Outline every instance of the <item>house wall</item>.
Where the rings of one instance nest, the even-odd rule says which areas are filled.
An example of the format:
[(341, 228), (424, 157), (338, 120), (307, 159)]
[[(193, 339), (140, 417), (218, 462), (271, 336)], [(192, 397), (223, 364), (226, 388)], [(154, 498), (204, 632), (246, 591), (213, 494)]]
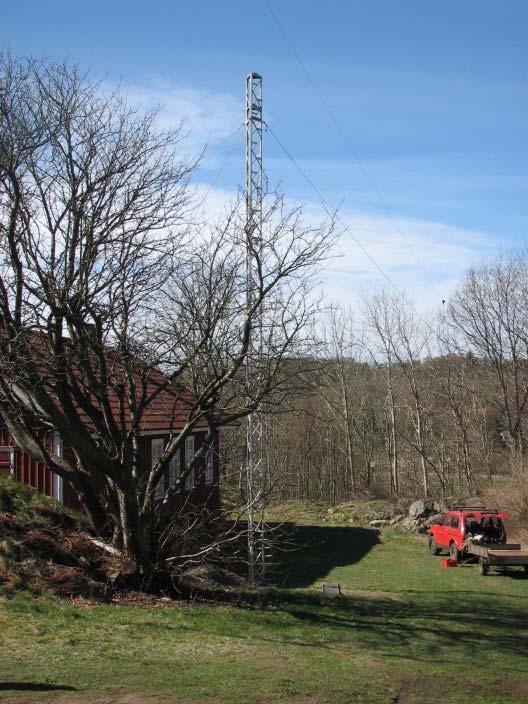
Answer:
[[(53, 481), (53, 474), (49, 468), (43, 463), (35, 460), (26, 452), (17, 446), (6, 426), (0, 425), (0, 445), (3, 448), (13, 448), (13, 467), (7, 466), (7, 462), (2, 462), (0, 468), (0, 473), (5, 474), (11, 474), (19, 481), (33, 487), (42, 493), (52, 497)], [(46, 442), (51, 444), (51, 438), (46, 438), (49, 434), (43, 434)]]
[[(47, 496), (53, 496), (53, 472), (43, 463), (36, 460), (23, 450), (17, 446), (5, 425), (0, 425), (0, 474), (11, 474), (19, 481), (29, 485)], [(171, 510), (178, 510), (186, 503), (194, 506), (207, 506), (212, 509), (220, 507), (218, 435), (217, 433), (213, 443), (213, 483), (207, 486), (205, 482), (205, 465), (203, 461), (195, 472), (195, 486), (189, 491), (183, 489), (169, 497), (167, 508)], [(151, 452), (153, 439), (158, 438), (168, 441), (168, 434), (161, 433), (157, 435), (150, 435), (141, 438), (141, 454), (143, 466), (150, 467), (152, 460)], [(82, 506), (73, 487), (68, 481), (63, 481), (63, 503), (73, 509), (82, 510)], [(205, 440), (205, 432), (194, 432), (196, 450)], [(73, 453), (67, 444), (63, 442), (63, 457), (74, 462)], [(47, 432), (44, 437), (46, 444), (51, 448), (51, 433)], [(167, 469), (164, 479), (164, 487), (168, 488), (169, 474)], [(184, 448), (180, 448), (182, 471), (184, 466)], [(11, 456), (13, 460), (13, 471), (11, 471)], [(7, 448), (13, 448), (13, 453)]]
[[(205, 459), (204, 457), (195, 470), (195, 479), (194, 486), (190, 491), (183, 488), (178, 492), (172, 493), (169, 497), (167, 503), (169, 509), (179, 510), (184, 504), (189, 504), (194, 507), (207, 505), (211, 509), (220, 508), (220, 499), (219, 480), (220, 476), (219, 465), (219, 435), (217, 432), (213, 441), (213, 482), (208, 485), (205, 480)], [(142, 438), (142, 447), (143, 459), (145, 466), (152, 466), (152, 440), (161, 439), (165, 445), (170, 437), (166, 434), (155, 434)], [(193, 432), (195, 440), (195, 451), (205, 442), (206, 432)], [(181, 472), (183, 473), (185, 465), (185, 448), (181, 447), (179, 451)], [(164, 472), (164, 493), (169, 487), (169, 468)]]

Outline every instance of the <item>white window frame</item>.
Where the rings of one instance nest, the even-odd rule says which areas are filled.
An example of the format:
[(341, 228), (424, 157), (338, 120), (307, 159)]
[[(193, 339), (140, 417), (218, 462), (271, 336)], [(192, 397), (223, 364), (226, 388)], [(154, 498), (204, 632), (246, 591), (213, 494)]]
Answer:
[[(195, 452), (194, 441), (194, 436), (190, 434), (185, 440), (185, 470), (187, 470), (191, 463), (194, 457)], [(193, 489), (195, 485), (195, 469), (193, 468), (191, 472), (190, 471), (185, 480), (185, 488), (188, 492)]]
[(209, 443), (206, 454), (205, 479), (205, 484), (209, 485), (213, 484), (214, 480), (214, 443), (212, 439)]
[[(154, 438), (151, 442), (151, 469), (153, 468), (165, 450), (165, 442), (163, 438)], [(160, 500), (163, 498), (165, 491), (164, 472), (160, 478), (156, 486), (154, 496), (154, 500)]]
[(15, 466), (16, 468), (15, 459), (15, 448), (12, 446), (0, 446), (0, 457), (2, 457), (2, 463), (6, 465), (7, 461), (3, 459), (4, 454), (9, 456), (9, 471), (10, 475), (15, 475)]
[[(53, 472), (52, 475), (52, 497), (56, 500), (62, 503), (64, 501), (63, 488), (63, 477)], [(63, 456), (63, 445), (61, 435), (57, 432), (53, 432), (52, 437), (52, 454), (62, 458)]]
[[(174, 489), (179, 478), (181, 474), (181, 454), (179, 446), (175, 453), (172, 457), (170, 461), (169, 468), (169, 485), (170, 489)], [(178, 486), (177, 491), (181, 491), (181, 486)]]

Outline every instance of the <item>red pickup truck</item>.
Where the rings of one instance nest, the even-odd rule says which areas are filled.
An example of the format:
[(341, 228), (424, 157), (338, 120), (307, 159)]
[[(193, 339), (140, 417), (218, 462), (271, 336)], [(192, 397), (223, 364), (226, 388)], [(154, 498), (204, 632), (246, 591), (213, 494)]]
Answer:
[(466, 550), (464, 543), (469, 538), (486, 543), (506, 543), (506, 532), (502, 521), (510, 516), (506, 513), (480, 506), (452, 506), (443, 516), (441, 522), (429, 528), (429, 548), (432, 554), (437, 555), (444, 549), (448, 550), (453, 560), (459, 560)]

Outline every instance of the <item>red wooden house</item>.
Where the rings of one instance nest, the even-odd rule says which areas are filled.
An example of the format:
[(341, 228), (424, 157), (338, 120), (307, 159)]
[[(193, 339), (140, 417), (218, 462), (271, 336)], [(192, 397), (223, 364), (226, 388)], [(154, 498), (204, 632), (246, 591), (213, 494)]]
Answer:
[[(81, 507), (74, 488), (44, 464), (36, 460), (16, 444), (4, 423), (0, 420), (0, 474), (9, 475), (72, 508), (80, 509)], [(170, 435), (184, 428), (191, 396), (169, 388), (159, 395), (144, 414), (141, 429), (141, 451), (146, 469), (150, 468), (163, 452)], [(188, 501), (195, 506), (202, 504), (214, 508), (220, 506), (219, 475), (219, 432), (216, 431), (200, 465), (189, 474), (184, 485), (172, 494), (170, 501), (176, 506)], [(207, 427), (205, 422), (197, 426), (185, 442), (185, 446), (175, 453), (162, 481), (158, 484), (155, 497), (161, 499), (165, 494), (166, 490), (175, 486), (176, 481), (194, 456), (196, 450), (206, 441)], [(53, 453), (67, 457), (70, 451), (67, 440), (55, 432), (48, 432), (46, 440)], [(114, 401), (117, 409), (119, 404), (117, 396)]]

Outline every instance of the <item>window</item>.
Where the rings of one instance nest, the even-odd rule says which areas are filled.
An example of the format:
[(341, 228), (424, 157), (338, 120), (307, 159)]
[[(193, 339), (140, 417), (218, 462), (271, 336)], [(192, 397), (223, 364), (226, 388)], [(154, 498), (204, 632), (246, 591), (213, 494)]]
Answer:
[[(169, 468), (169, 485), (170, 489), (175, 489), (176, 483), (180, 476), (181, 471), (180, 448), (178, 448), (173, 456), (170, 461)], [(178, 487), (178, 491), (181, 489)]]
[(8, 446), (0, 446), (0, 474), (4, 474), (6, 473), (14, 475), (16, 466), (15, 461), (15, 448)]
[[(188, 436), (185, 441), (185, 469), (188, 469), (194, 457), (195, 452), (194, 447), (194, 436)], [(191, 490), (194, 486), (194, 476), (195, 472), (194, 468), (187, 476), (185, 482), (185, 490)]]
[[(151, 443), (151, 467), (153, 468), (156, 464), (162, 455), (164, 451), (165, 444), (163, 439), (153, 439)], [(156, 487), (154, 497), (155, 500), (159, 500), (163, 498), (165, 489), (164, 484), (164, 475), (162, 475)]]
[[(54, 472), (52, 478), (52, 495), (55, 500), (62, 502), (63, 500), (63, 478)], [(61, 436), (55, 431), (52, 436), (52, 454), (62, 458), (63, 455), (63, 448)]]
[(55, 432), (53, 433), (52, 442), (52, 453), (60, 457), (62, 457), (62, 441), (60, 436), (59, 433)]
[(450, 523), (450, 527), (454, 529), (458, 529), (459, 521), (458, 517), (456, 516), (452, 516), (451, 519)]
[(209, 485), (212, 484), (214, 480), (214, 448), (213, 441), (211, 440), (208, 447), (206, 454), (205, 484)]

